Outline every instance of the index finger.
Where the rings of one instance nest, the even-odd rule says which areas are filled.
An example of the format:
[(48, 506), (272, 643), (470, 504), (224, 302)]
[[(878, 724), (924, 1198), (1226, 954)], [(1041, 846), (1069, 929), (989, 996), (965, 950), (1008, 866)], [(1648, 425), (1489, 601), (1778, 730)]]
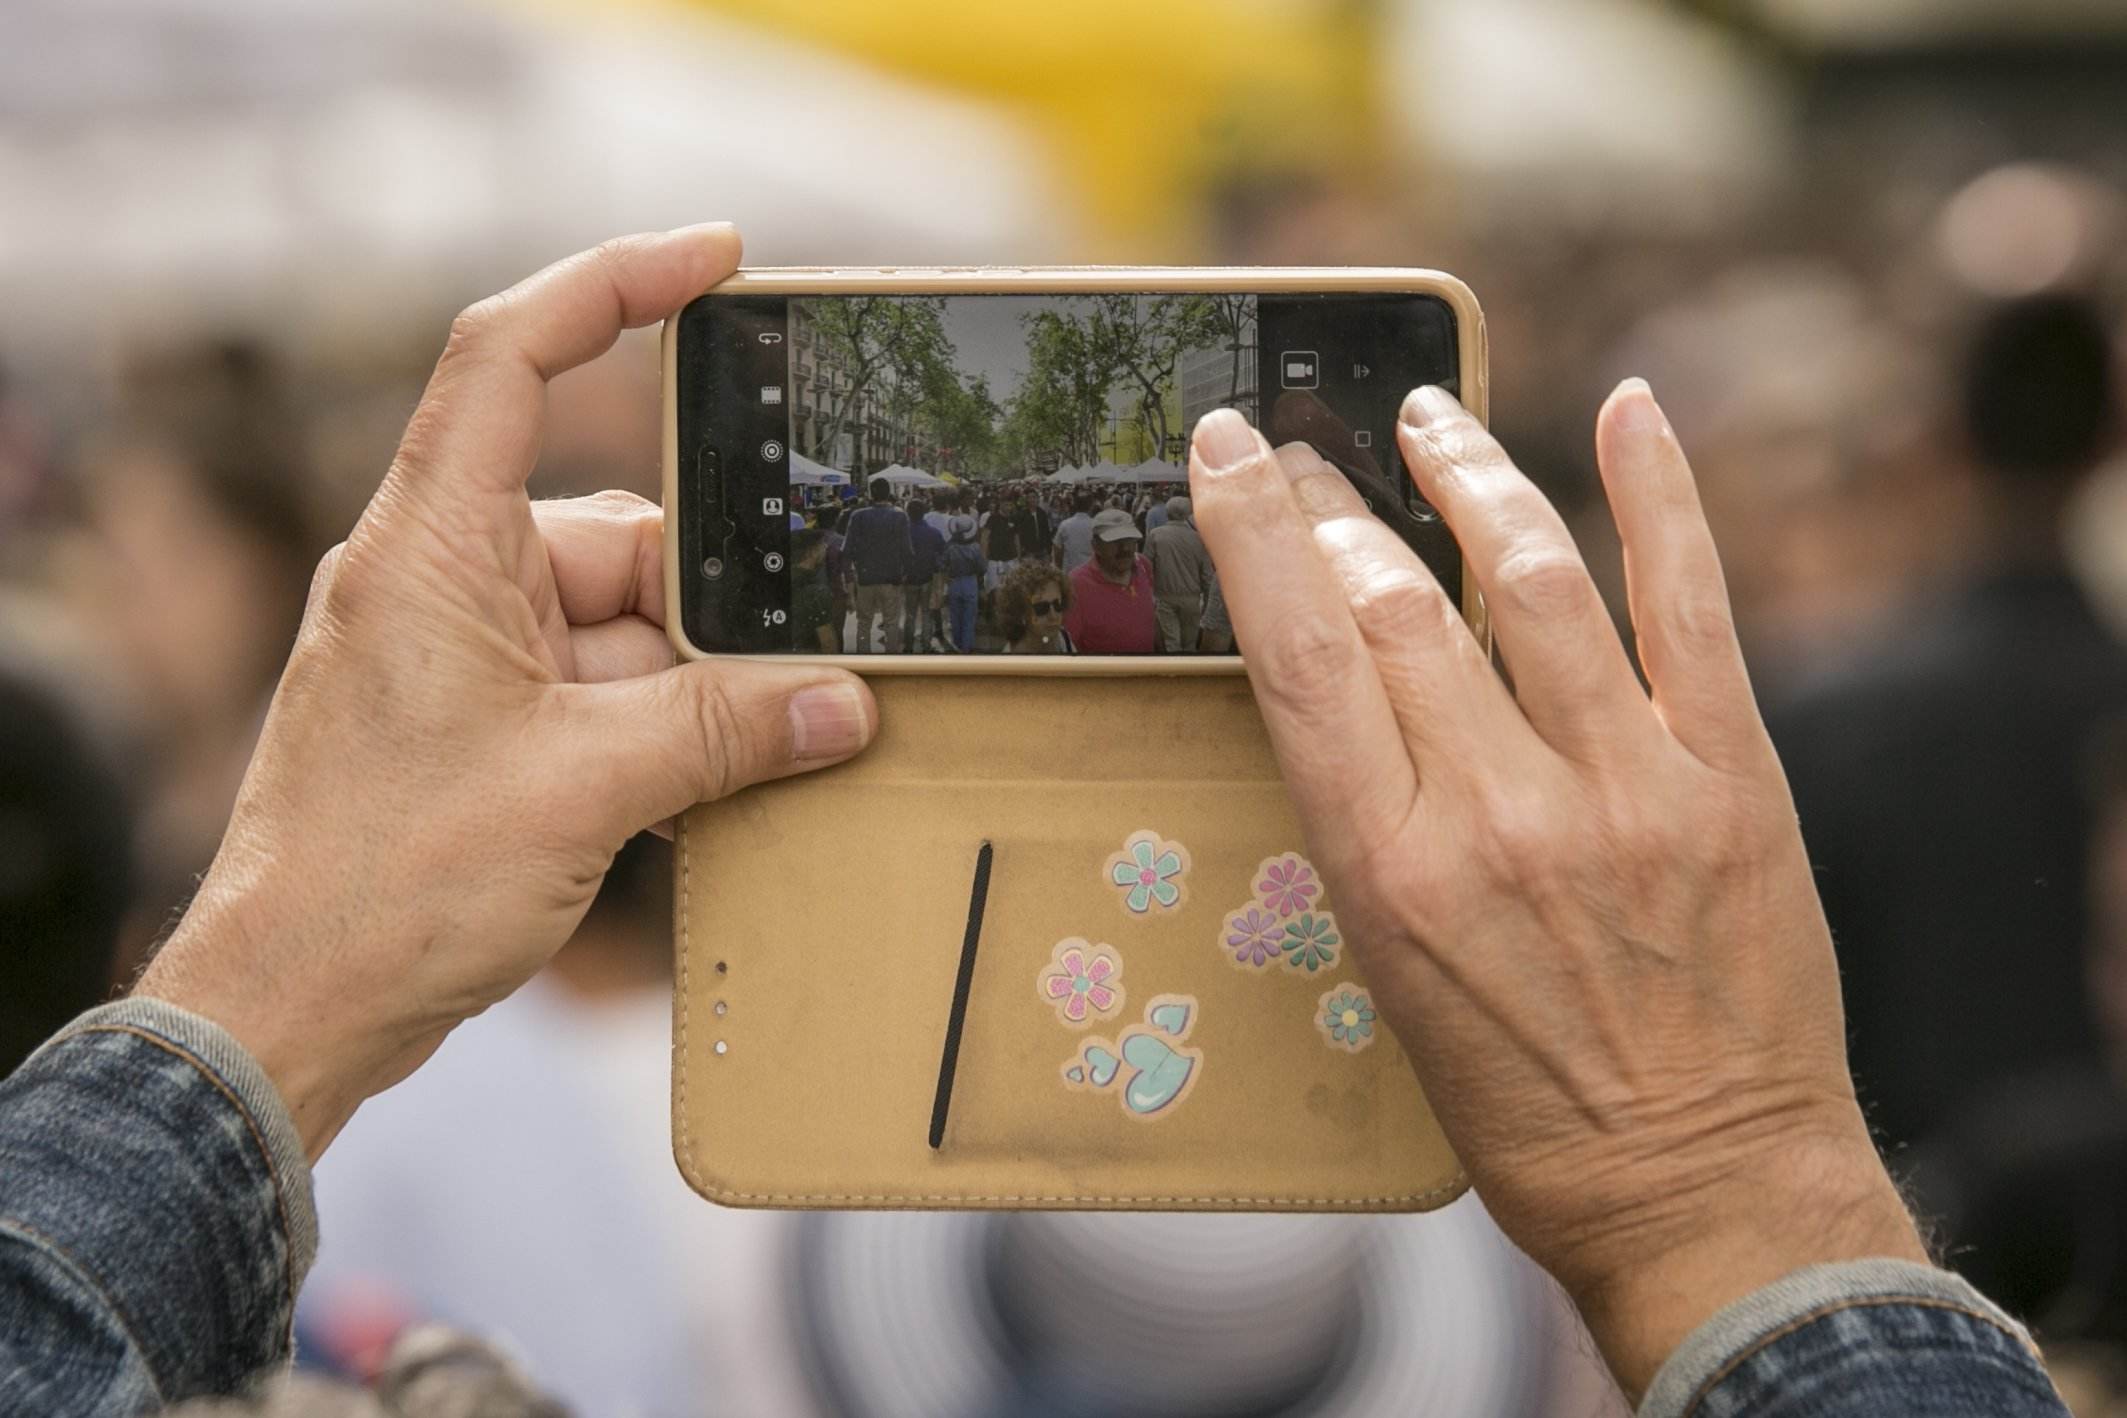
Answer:
[(538, 454), (548, 380), (609, 350), (623, 330), (650, 324), (669, 315), (735, 270), (742, 250), (736, 229), (730, 223), (711, 223), (670, 231), (617, 238), (553, 264), (499, 295), (483, 300), (460, 314), (394, 461), (393, 476), (424, 493), (520, 493)]
[[(1236, 412), (1222, 408), (1204, 416), (1194, 432), (1190, 471), (1195, 520), (1214, 560), (1246, 668), (1289, 791), (1305, 825), (1314, 830), (1334, 821), (1357, 826), (1344, 839), (1365, 842), (1407, 818), (1417, 793), (1416, 770), (1366, 642), (1270, 447)], [(1330, 855), (1319, 835), (1312, 843), (1319, 859)]]

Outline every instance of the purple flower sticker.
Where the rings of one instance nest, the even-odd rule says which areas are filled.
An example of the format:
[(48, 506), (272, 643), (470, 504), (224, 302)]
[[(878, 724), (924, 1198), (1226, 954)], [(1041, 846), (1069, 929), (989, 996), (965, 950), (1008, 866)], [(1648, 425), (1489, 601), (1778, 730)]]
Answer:
[(1261, 968), (1278, 960), (1282, 956), (1284, 930), (1279, 918), (1254, 903), (1245, 908), (1228, 914), (1222, 926), (1223, 947), (1229, 952), (1234, 963), (1249, 968)]
[(1309, 910), (1322, 888), (1314, 869), (1305, 859), (1293, 854), (1287, 854), (1279, 858), (1269, 859), (1262, 864), (1256, 890), (1263, 905), (1281, 917), (1288, 918)]

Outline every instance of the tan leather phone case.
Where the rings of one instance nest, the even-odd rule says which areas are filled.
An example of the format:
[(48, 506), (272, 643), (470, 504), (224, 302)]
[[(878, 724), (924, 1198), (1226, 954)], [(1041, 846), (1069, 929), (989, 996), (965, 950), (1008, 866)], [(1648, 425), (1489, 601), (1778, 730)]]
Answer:
[[(1422, 1211), (1451, 1201), (1467, 1185), (1394, 1038), (1384, 1028), (1354, 969), (1333, 896), (1312, 871), (1246, 679), (1234, 661), (1022, 661), (849, 657), (870, 675), (882, 718), (878, 740), (854, 762), (696, 807), (678, 826), (673, 1120), (677, 1164), (704, 1197), (732, 1206)], [(1484, 414), (1483, 328), (1476, 305), (1460, 283), (1427, 272), (1076, 272), (1080, 287), (1272, 289), (1427, 289), (1451, 301), (1460, 320), (1464, 401)], [(1006, 284), (980, 272), (862, 285), (779, 272), (746, 278), (749, 289), (1046, 290), (1075, 276), (1051, 271)], [(949, 1088), (940, 1086), (964, 959), (970, 959)], [(675, 431), (667, 416), (667, 507), (674, 506)], [(676, 557), (668, 553), (668, 605), (679, 605)], [(667, 404), (675, 374), (667, 330)]]

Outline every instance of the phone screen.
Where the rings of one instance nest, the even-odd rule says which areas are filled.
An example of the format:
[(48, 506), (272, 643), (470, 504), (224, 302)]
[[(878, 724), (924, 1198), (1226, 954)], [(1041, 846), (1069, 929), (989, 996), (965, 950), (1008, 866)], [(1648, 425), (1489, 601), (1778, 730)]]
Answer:
[(1437, 296), (1397, 293), (1120, 293), (1062, 294), (703, 296), (683, 310), (676, 339), (679, 524), (683, 627), (694, 646), (720, 653), (1134, 655), (1235, 653), (1216, 570), (1193, 527), (1186, 475), (1189, 433), (1207, 411), (1235, 407), (1275, 443), (1304, 440), (1339, 469), (1460, 600), (1460, 556), (1450, 535), (1412, 487), (1394, 440), (1397, 410), (1409, 389), (1430, 382), (1460, 394), (1456, 316)]

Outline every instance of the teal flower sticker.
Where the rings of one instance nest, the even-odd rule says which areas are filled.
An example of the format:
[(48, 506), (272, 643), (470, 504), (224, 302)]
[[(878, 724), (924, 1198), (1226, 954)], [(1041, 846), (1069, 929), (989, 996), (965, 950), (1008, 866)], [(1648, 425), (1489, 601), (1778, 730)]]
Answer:
[(1376, 1035), (1377, 1015), (1368, 992), (1363, 988), (1352, 986), (1338, 986), (1325, 993), (1318, 1002), (1316, 1024), (1332, 1047), (1355, 1053), (1369, 1046)]
[(1288, 966), (1303, 967), (1311, 974), (1322, 966), (1334, 963), (1341, 939), (1336, 932), (1334, 918), (1329, 912), (1318, 913), (1308, 912), (1285, 924), (1282, 946)]
[(1124, 891), (1123, 904), (1134, 915), (1147, 915), (1155, 905), (1167, 909), (1175, 908), (1183, 898), (1182, 876), (1190, 865), (1187, 853), (1179, 844), (1160, 839), (1157, 833), (1142, 830), (1127, 839), (1123, 850), (1110, 858), (1107, 864), (1108, 880)]

